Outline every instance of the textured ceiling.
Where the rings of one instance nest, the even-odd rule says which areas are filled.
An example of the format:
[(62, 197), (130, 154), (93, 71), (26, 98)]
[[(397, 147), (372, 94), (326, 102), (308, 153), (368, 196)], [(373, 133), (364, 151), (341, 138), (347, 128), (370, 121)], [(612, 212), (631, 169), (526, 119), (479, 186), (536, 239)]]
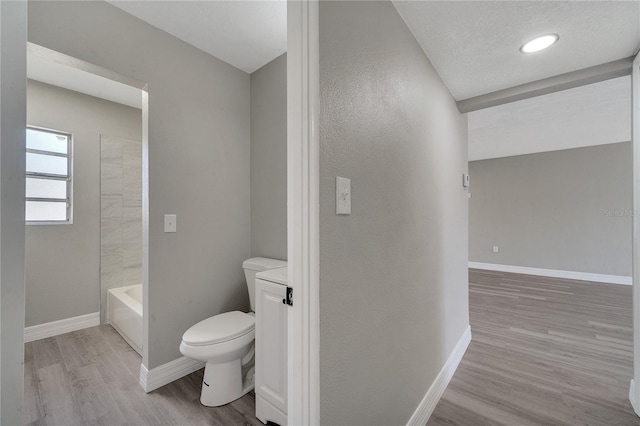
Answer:
[[(395, 0), (394, 4), (457, 101), (464, 99), (631, 56), (640, 46), (640, 2), (635, 1), (403, 1)], [(522, 43), (536, 36), (556, 32), (560, 37), (559, 43), (540, 53), (524, 55), (518, 51)]]
[(287, 41), (286, 1), (159, 1), (147, 0), (145, 1), (108, 1), (113, 5), (166, 32), (246, 72), (251, 73), (282, 54), (286, 51)]
[(631, 140), (631, 78), (627, 76), (619, 78), (477, 111), (468, 113), (469, 161), (597, 145), (627, 141)]

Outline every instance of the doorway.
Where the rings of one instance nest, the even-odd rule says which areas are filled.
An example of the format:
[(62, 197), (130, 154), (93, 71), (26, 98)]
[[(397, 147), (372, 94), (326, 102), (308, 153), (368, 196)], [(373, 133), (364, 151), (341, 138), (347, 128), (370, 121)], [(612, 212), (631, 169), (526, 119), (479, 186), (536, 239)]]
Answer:
[[(142, 300), (144, 268), (142, 231), (148, 220), (143, 204), (143, 188), (148, 187), (148, 173), (144, 173), (143, 160), (148, 145), (142, 143), (146, 125), (147, 108), (145, 84), (41, 46), (27, 43), (28, 115), (29, 132), (36, 134), (31, 142), (27, 141), (27, 207), (26, 247), (26, 321), (25, 338), (27, 342), (109, 322), (113, 324), (127, 342), (141, 355), (145, 346), (143, 334), (144, 305)], [(64, 152), (35, 138), (44, 136), (66, 137), (67, 148)], [(54, 170), (49, 164), (62, 158), (66, 160), (66, 169)], [(60, 182), (65, 183), (67, 190), (63, 195), (51, 185)], [(66, 214), (58, 213), (50, 207), (66, 205)], [(114, 289), (135, 286), (140, 290), (125, 292)]]

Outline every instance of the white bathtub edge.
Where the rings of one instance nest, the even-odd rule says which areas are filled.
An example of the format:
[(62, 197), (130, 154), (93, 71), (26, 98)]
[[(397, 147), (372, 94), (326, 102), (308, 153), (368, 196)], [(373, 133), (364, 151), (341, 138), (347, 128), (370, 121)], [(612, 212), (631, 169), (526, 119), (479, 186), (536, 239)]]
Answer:
[(136, 352), (142, 356), (143, 337), (142, 335), (143, 309), (141, 301), (134, 298), (129, 295), (128, 291), (133, 288), (142, 288), (141, 284), (137, 285), (111, 289), (107, 293), (107, 321)]
[(142, 317), (143, 313), (142, 301), (140, 301), (130, 296), (127, 291), (134, 287), (140, 287), (143, 285), (139, 284), (137, 285), (110, 289), (106, 292), (113, 295), (119, 299), (123, 303), (133, 310), (136, 314)]
[(98, 312), (88, 314), (74, 317), (37, 325), (24, 328), (24, 342), (26, 343), (74, 331), (99, 325), (100, 323), (100, 313)]
[(140, 347), (119, 327), (115, 323), (109, 322), (108, 324), (120, 335), (131, 348), (141, 356), (143, 356), (142, 349), (141, 347)]
[(185, 376), (204, 367), (206, 363), (183, 356), (175, 360), (149, 370), (141, 363), (139, 382), (144, 391), (148, 393)]

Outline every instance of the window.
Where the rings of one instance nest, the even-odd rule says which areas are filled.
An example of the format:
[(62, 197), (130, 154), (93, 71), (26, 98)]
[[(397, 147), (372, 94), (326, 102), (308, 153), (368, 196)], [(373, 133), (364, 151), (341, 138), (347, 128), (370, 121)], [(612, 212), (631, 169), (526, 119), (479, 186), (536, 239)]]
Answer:
[(36, 128), (28, 127), (26, 139), (26, 195), (25, 216), (27, 223), (71, 223), (71, 134)]

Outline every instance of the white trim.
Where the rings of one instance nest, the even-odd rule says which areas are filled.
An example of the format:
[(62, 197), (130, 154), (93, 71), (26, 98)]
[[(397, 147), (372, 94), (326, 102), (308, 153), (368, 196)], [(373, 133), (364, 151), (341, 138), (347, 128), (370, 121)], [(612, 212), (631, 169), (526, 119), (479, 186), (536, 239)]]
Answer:
[(472, 336), (470, 325), (464, 332), (438, 375), (423, 398), (408, 422), (407, 425), (425, 425), (428, 421), (436, 406), (442, 396), (462, 359), (471, 341)]
[(570, 279), (594, 282), (627, 285), (632, 285), (632, 276), (627, 276), (611, 275), (570, 271), (545, 269), (519, 266), (474, 262), (468, 262), (469, 268), (496, 271), (532, 275), (549, 277)]
[[(633, 208), (636, 213), (640, 207), (640, 52), (634, 60), (632, 67), (632, 146), (633, 168)], [(632, 404), (637, 414), (640, 414), (640, 401), (636, 398), (640, 398), (640, 354), (640, 285), (634, 285), (632, 290), (633, 312), (633, 338), (634, 342), (633, 359), (633, 375), (634, 379), (631, 383), (634, 388)], [(640, 215), (634, 213), (632, 223), (632, 232), (633, 236), (632, 243), (633, 276), (636, 283), (640, 283)]]
[(639, 402), (636, 398), (635, 389), (635, 384), (634, 379), (631, 379), (630, 383), (629, 396), (629, 400), (635, 413), (640, 416), (640, 410), (637, 409), (640, 408), (640, 400)]
[(149, 370), (141, 362), (139, 382), (144, 391), (148, 393), (185, 376), (204, 367), (206, 363), (183, 356), (182, 357), (157, 367)]
[(142, 91), (142, 286), (143, 299), (142, 302), (143, 309), (142, 322), (142, 354), (143, 364), (148, 366), (149, 354), (149, 280), (150, 251), (149, 244), (149, 184), (150, 180), (149, 175), (149, 152), (150, 148), (149, 139), (149, 99), (148, 86), (145, 86)]
[(99, 325), (100, 323), (100, 312), (95, 312), (93, 313), (79, 316), (51, 322), (33, 326), (27, 327), (24, 330), (24, 341), (25, 343), (58, 335), (74, 331)]
[(288, 423), (295, 425), (318, 425), (320, 420), (319, 405), (319, 195), (319, 5), (317, 0), (290, 0), (287, 4), (288, 45), (287, 50), (287, 148), (288, 244), (289, 284), (293, 289), (294, 302), (288, 316)]

